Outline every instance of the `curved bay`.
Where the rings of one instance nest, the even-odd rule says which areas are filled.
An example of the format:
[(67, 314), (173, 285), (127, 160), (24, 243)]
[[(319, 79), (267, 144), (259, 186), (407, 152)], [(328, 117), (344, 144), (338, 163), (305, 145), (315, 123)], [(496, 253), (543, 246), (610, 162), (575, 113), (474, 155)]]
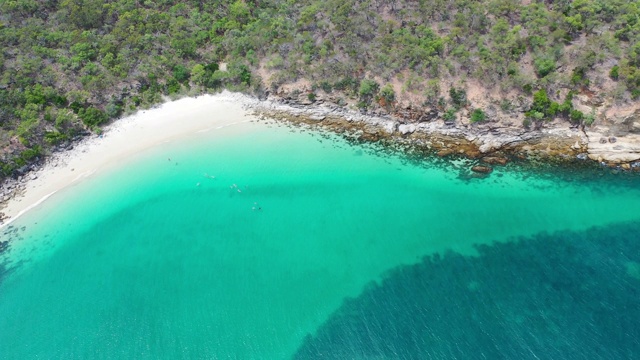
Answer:
[[(447, 295), (463, 297), (454, 315), (434, 305), (430, 316), (464, 319), (475, 305), (471, 291), (485, 291), (486, 281), (470, 277), (469, 270), (486, 277), (499, 270), (519, 276), (517, 270), (537, 272), (525, 281), (561, 265), (540, 249), (565, 251), (567, 272), (582, 271), (588, 250), (572, 248), (554, 236), (540, 237), (540, 233), (582, 234), (593, 226), (606, 227), (619, 222), (637, 220), (640, 208), (640, 191), (599, 179), (569, 182), (524, 177), (512, 170), (498, 170), (486, 180), (461, 181), (453, 169), (423, 162), (419, 167), (393, 155), (374, 155), (335, 137), (261, 124), (245, 124), (243, 128), (202, 134), (149, 151), (60, 193), (19, 220), (6, 236), (14, 238), (4, 256), (11, 271), (0, 284), (0, 355), (4, 358), (263, 358), (311, 357), (327, 344), (354, 356), (394, 356), (384, 352), (352, 352), (346, 342), (325, 341), (342, 336), (340, 324), (352, 324), (348, 314), (385, 309), (385, 301), (409, 317), (416, 305), (410, 301), (413, 293), (440, 305)], [(600, 284), (605, 275), (589, 282), (581, 294), (602, 291), (592, 287), (628, 286), (632, 280), (607, 270), (614, 282)], [(552, 325), (543, 315), (507, 313), (514, 325), (537, 321), (544, 328)], [(516, 278), (496, 278), (488, 289), (497, 296), (507, 287), (528, 287)], [(439, 274), (434, 266), (449, 275), (437, 281), (447, 291), (439, 295), (423, 281)], [(390, 315), (370, 324), (396, 323), (398, 334), (413, 329)], [(605, 254), (597, 236), (585, 245), (600, 260)], [(500, 304), (513, 300), (513, 307), (531, 296), (525, 290), (517, 297), (505, 297)], [(526, 311), (555, 311), (551, 304), (538, 302)], [(580, 286), (573, 277), (564, 276), (559, 288)], [(354, 317), (358, 327), (369, 322), (368, 316)], [(529, 258), (551, 262), (513, 264)], [(477, 327), (459, 328), (455, 331), (481, 331)], [(480, 310), (479, 319), (492, 320), (487, 315)], [(388, 301), (387, 288), (397, 297)], [(636, 260), (628, 259), (631, 274)], [(357, 346), (376, 346), (354, 340)], [(492, 265), (500, 257), (502, 269)], [(407, 343), (407, 351), (418, 349)]]

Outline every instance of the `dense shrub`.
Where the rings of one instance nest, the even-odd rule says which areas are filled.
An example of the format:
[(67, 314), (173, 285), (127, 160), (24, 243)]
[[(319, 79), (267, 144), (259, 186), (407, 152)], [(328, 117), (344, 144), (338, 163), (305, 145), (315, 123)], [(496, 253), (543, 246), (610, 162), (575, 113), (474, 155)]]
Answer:
[(392, 86), (388, 84), (381, 89), (379, 94), (382, 99), (384, 99), (385, 103), (388, 104), (392, 104), (395, 100), (395, 92)]
[(106, 122), (108, 118), (105, 112), (101, 110), (94, 107), (89, 107), (85, 109), (80, 109), (78, 115), (82, 120), (84, 124), (90, 127), (98, 126)]
[(371, 100), (375, 94), (377, 94), (379, 87), (378, 83), (375, 80), (365, 79), (360, 82), (360, 84), (358, 92), (360, 99), (367, 102)]
[(450, 98), (451, 102), (454, 107), (459, 109), (467, 104), (467, 95), (465, 90), (463, 89), (456, 89), (455, 87), (451, 87), (449, 91)]
[(474, 109), (474, 110), (471, 114), (470, 121), (474, 123), (479, 122), (483, 122), (487, 119), (486, 115), (483, 110), (479, 109)]

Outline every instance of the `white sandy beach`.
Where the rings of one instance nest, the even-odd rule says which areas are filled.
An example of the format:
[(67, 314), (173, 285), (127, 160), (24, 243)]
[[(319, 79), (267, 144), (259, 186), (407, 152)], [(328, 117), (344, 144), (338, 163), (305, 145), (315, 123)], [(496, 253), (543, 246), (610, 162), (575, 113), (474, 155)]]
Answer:
[(187, 98), (165, 103), (153, 109), (141, 111), (131, 116), (115, 121), (104, 130), (103, 136), (93, 136), (76, 145), (72, 150), (54, 154), (42, 169), (35, 173), (38, 178), (27, 181), (23, 194), (13, 197), (1, 211), (8, 217), (2, 226), (6, 225), (45, 200), (54, 193), (83, 179), (135, 153), (192, 134), (246, 122), (253, 119), (244, 108), (253, 100), (243, 95), (226, 92), (215, 95), (203, 95), (196, 98)]

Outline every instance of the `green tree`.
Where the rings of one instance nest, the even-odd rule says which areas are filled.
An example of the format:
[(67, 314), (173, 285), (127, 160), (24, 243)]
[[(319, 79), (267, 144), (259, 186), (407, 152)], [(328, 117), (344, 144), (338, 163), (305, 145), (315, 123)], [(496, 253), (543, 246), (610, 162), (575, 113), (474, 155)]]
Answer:
[(575, 123), (579, 123), (584, 119), (584, 115), (581, 111), (573, 109), (573, 110), (570, 111), (570, 120)]
[(108, 118), (105, 112), (101, 110), (94, 107), (89, 107), (79, 111), (78, 115), (86, 126), (93, 127), (98, 126), (106, 122)]
[(555, 70), (556, 64), (554, 60), (548, 57), (541, 57), (534, 60), (534, 65), (537, 75), (541, 78), (546, 76)]
[(611, 78), (614, 80), (618, 80), (619, 76), (619, 67), (618, 65), (614, 65), (611, 69), (609, 73), (610, 78)]
[(60, 3), (61, 8), (67, 10), (68, 14), (68, 20), (79, 28), (86, 29), (91, 29), (101, 26), (104, 15), (104, 2), (97, 0), (65, 0)]
[(546, 112), (549, 107), (551, 103), (551, 102), (548, 97), (547, 92), (543, 89), (541, 89), (533, 94), (533, 102), (532, 109), (543, 113)]
[(467, 104), (467, 97), (466, 90), (462, 89), (456, 89), (455, 87), (451, 87), (449, 91), (451, 102), (456, 109), (463, 107)]
[(381, 89), (379, 93), (381, 98), (384, 99), (385, 103), (388, 105), (392, 104), (395, 100), (395, 92), (393, 88), (390, 84), (387, 84)]
[(207, 71), (206, 71), (204, 66), (200, 64), (195, 64), (191, 70), (191, 80), (194, 84), (199, 85), (205, 85), (205, 84), (207, 80)]
[(189, 71), (184, 65), (181, 64), (177, 64), (173, 69), (173, 76), (178, 82), (183, 83), (189, 80), (190, 76), (190, 72)]
[(360, 82), (360, 84), (358, 92), (360, 99), (364, 101), (369, 102), (378, 91), (379, 87), (378, 83), (376, 81), (369, 79), (365, 79)]

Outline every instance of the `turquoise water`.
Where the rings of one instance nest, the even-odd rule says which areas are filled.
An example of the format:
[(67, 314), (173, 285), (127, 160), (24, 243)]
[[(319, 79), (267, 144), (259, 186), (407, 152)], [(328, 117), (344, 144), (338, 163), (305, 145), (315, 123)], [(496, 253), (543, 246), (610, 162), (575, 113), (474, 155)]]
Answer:
[(627, 180), (596, 176), (573, 181), (544, 179), (510, 168), (495, 171), (488, 179), (460, 180), (455, 165), (443, 166), (434, 161), (415, 163), (328, 135), (260, 123), (252, 123), (196, 135), (149, 150), (57, 194), (7, 228), (3, 228), (3, 240), (10, 240), (0, 270), (0, 359), (133, 358), (137, 359), (432, 358), (549, 358), (584, 358), (591, 350), (600, 352), (590, 358), (630, 358), (640, 356), (638, 313), (640, 306), (640, 251), (639, 246), (640, 190)]

